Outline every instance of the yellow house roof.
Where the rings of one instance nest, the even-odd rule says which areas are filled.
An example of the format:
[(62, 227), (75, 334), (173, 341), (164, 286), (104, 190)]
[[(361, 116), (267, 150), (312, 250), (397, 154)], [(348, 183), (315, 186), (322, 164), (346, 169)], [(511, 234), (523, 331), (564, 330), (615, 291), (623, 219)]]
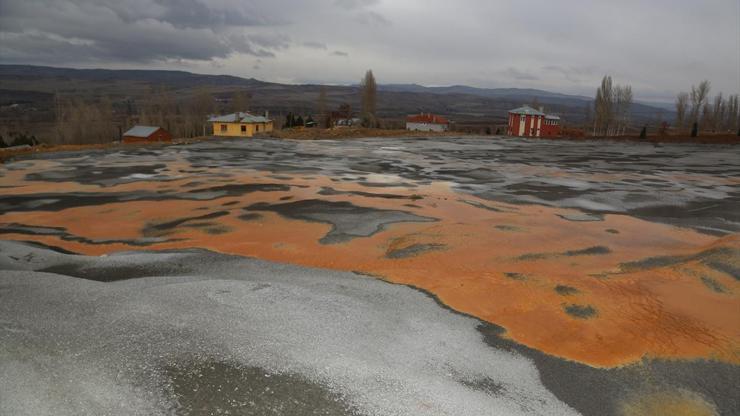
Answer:
[(234, 123), (265, 123), (272, 121), (263, 116), (259, 116), (244, 112), (238, 112), (219, 116), (212, 117), (207, 121), (211, 122)]

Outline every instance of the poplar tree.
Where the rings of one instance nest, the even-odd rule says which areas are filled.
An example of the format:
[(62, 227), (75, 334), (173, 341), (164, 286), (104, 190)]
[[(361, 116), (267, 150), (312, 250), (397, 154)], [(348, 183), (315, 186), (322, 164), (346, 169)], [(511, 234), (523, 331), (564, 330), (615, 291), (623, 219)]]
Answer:
[(372, 70), (368, 70), (366, 73), (364, 78), (361, 83), (361, 94), (362, 112), (363, 126), (373, 128), (377, 127), (377, 120), (376, 116), (377, 104), (377, 84)]
[(678, 128), (683, 128), (685, 124), (686, 118), (686, 113), (688, 108), (689, 98), (689, 93), (683, 92), (677, 95), (675, 103), (676, 113), (676, 124)]

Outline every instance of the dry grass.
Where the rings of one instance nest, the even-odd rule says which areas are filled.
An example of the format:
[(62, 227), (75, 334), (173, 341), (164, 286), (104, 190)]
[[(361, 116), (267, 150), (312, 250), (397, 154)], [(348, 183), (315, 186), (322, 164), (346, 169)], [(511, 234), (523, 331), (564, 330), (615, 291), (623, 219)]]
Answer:
[(456, 132), (416, 132), (404, 130), (377, 129), (359, 128), (335, 128), (329, 129), (307, 128), (297, 128), (295, 129), (275, 130), (270, 135), (275, 138), (301, 140), (341, 139), (375, 137), (432, 137), (457, 136), (466, 135), (466, 133)]
[(107, 144), (68, 145), (50, 145), (42, 144), (37, 146), (31, 147), (7, 148), (0, 149), (0, 163), (3, 163), (17, 156), (41, 153), (52, 152), (73, 151), (99, 149), (107, 148), (121, 145), (114, 143), (109, 143)]

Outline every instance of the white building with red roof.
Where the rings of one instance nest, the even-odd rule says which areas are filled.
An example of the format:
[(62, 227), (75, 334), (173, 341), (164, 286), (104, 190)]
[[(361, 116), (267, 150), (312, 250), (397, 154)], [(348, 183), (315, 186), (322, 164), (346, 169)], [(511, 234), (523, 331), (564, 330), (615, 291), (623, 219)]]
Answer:
[(442, 116), (426, 113), (422, 113), (417, 115), (408, 115), (406, 121), (406, 130), (415, 131), (426, 131), (443, 132), (449, 130), (449, 120)]

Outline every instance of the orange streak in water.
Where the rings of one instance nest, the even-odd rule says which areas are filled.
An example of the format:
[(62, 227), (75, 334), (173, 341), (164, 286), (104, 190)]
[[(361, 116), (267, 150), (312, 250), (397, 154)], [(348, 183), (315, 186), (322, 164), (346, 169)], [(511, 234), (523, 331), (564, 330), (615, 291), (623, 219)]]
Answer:
[[(689, 230), (618, 215), (607, 215), (602, 222), (570, 222), (555, 215), (573, 211), (533, 205), (512, 205), (486, 201), (453, 192), (444, 184), (423, 185), (411, 191), (424, 197), (416, 201), (344, 195), (322, 196), (316, 193), (323, 185), (346, 191), (410, 194), (407, 188), (371, 188), (349, 183), (336, 183), (327, 178), (278, 180), (257, 172), (221, 183), (215, 175), (203, 187), (229, 183), (282, 183), (307, 186), (284, 192), (257, 192), (238, 197), (226, 197), (211, 201), (184, 201), (126, 202), (66, 209), (60, 212), (17, 212), (0, 215), (0, 223), (63, 227), (71, 234), (99, 240), (140, 238), (145, 226), (229, 209), (230, 215), (209, 221), (221, 227), (222, 234), (208, 234), (205, 228), (182, 226), (163, 237), (181, 240), (152, 245), (149, 249), (200, 247), (222, 252), (322, 268), (363, 272), (429, 290), (453, 308), (505, 327), (510, 338), (550, 354), (598, 366), (617, 366), (649, 356), (684, 358), (710, 357), (740, 364), (740, 302), (740, 283), (694, 260), (679, 265), (620, 273), (619, 264), (656, 256), (692, 255), (715, 246), (740, 248), (740, 235), (718, 239)], [(432, 223), (404, 223), (389, 225), (381, 233), (340, 244), (322, 245), (318, 241), (332, 226), (288, 219), (266, 211), (259, 220), (246, 221), (238, 219), (243, 207), (258, 202), (279, 203), (282, 197), (293, 197), (292, 201), (313, 198), (335, 201), (348, 201), (360, 206), (400, 210), (439, 219)], [(92, 255), (139, 248), (123, 244), (92, 245), (61, 240), (57, 237), (7, 234), (6, 238), (33, 240)], [(93, 186), (96, 192), (119, 192), (139, 190), (180, 189), (189, 179), (170, 182), (139, 182), (104, 188)], [(408, 247), (415, 244), (434, 244), (436, 249), (412, 257), (397, 259), (387, 258), (388, 250)], [(568, 305), (591, 306), (595, 315), (585, 320), (565, 312)], [(569, 256), (562, 253), (600, 246), (609, 247), (607, 254)], [(727, 289), (726, 293), (713, 292), (702, 283), (701, 276), (713, 278)], [(44, 182), (27, 184), (35, 193), (54, 186)], [(576, 289), (575, 293), (559, 294), (554, 288), (559, 285)], [(496, 212), (464, 203), (462, 199), (502, 210)], [(79, 190), (81, 185), (65, 183), (56, 189)], [(238, 205), (222, 206), (229, 201), (238, 201)]]

